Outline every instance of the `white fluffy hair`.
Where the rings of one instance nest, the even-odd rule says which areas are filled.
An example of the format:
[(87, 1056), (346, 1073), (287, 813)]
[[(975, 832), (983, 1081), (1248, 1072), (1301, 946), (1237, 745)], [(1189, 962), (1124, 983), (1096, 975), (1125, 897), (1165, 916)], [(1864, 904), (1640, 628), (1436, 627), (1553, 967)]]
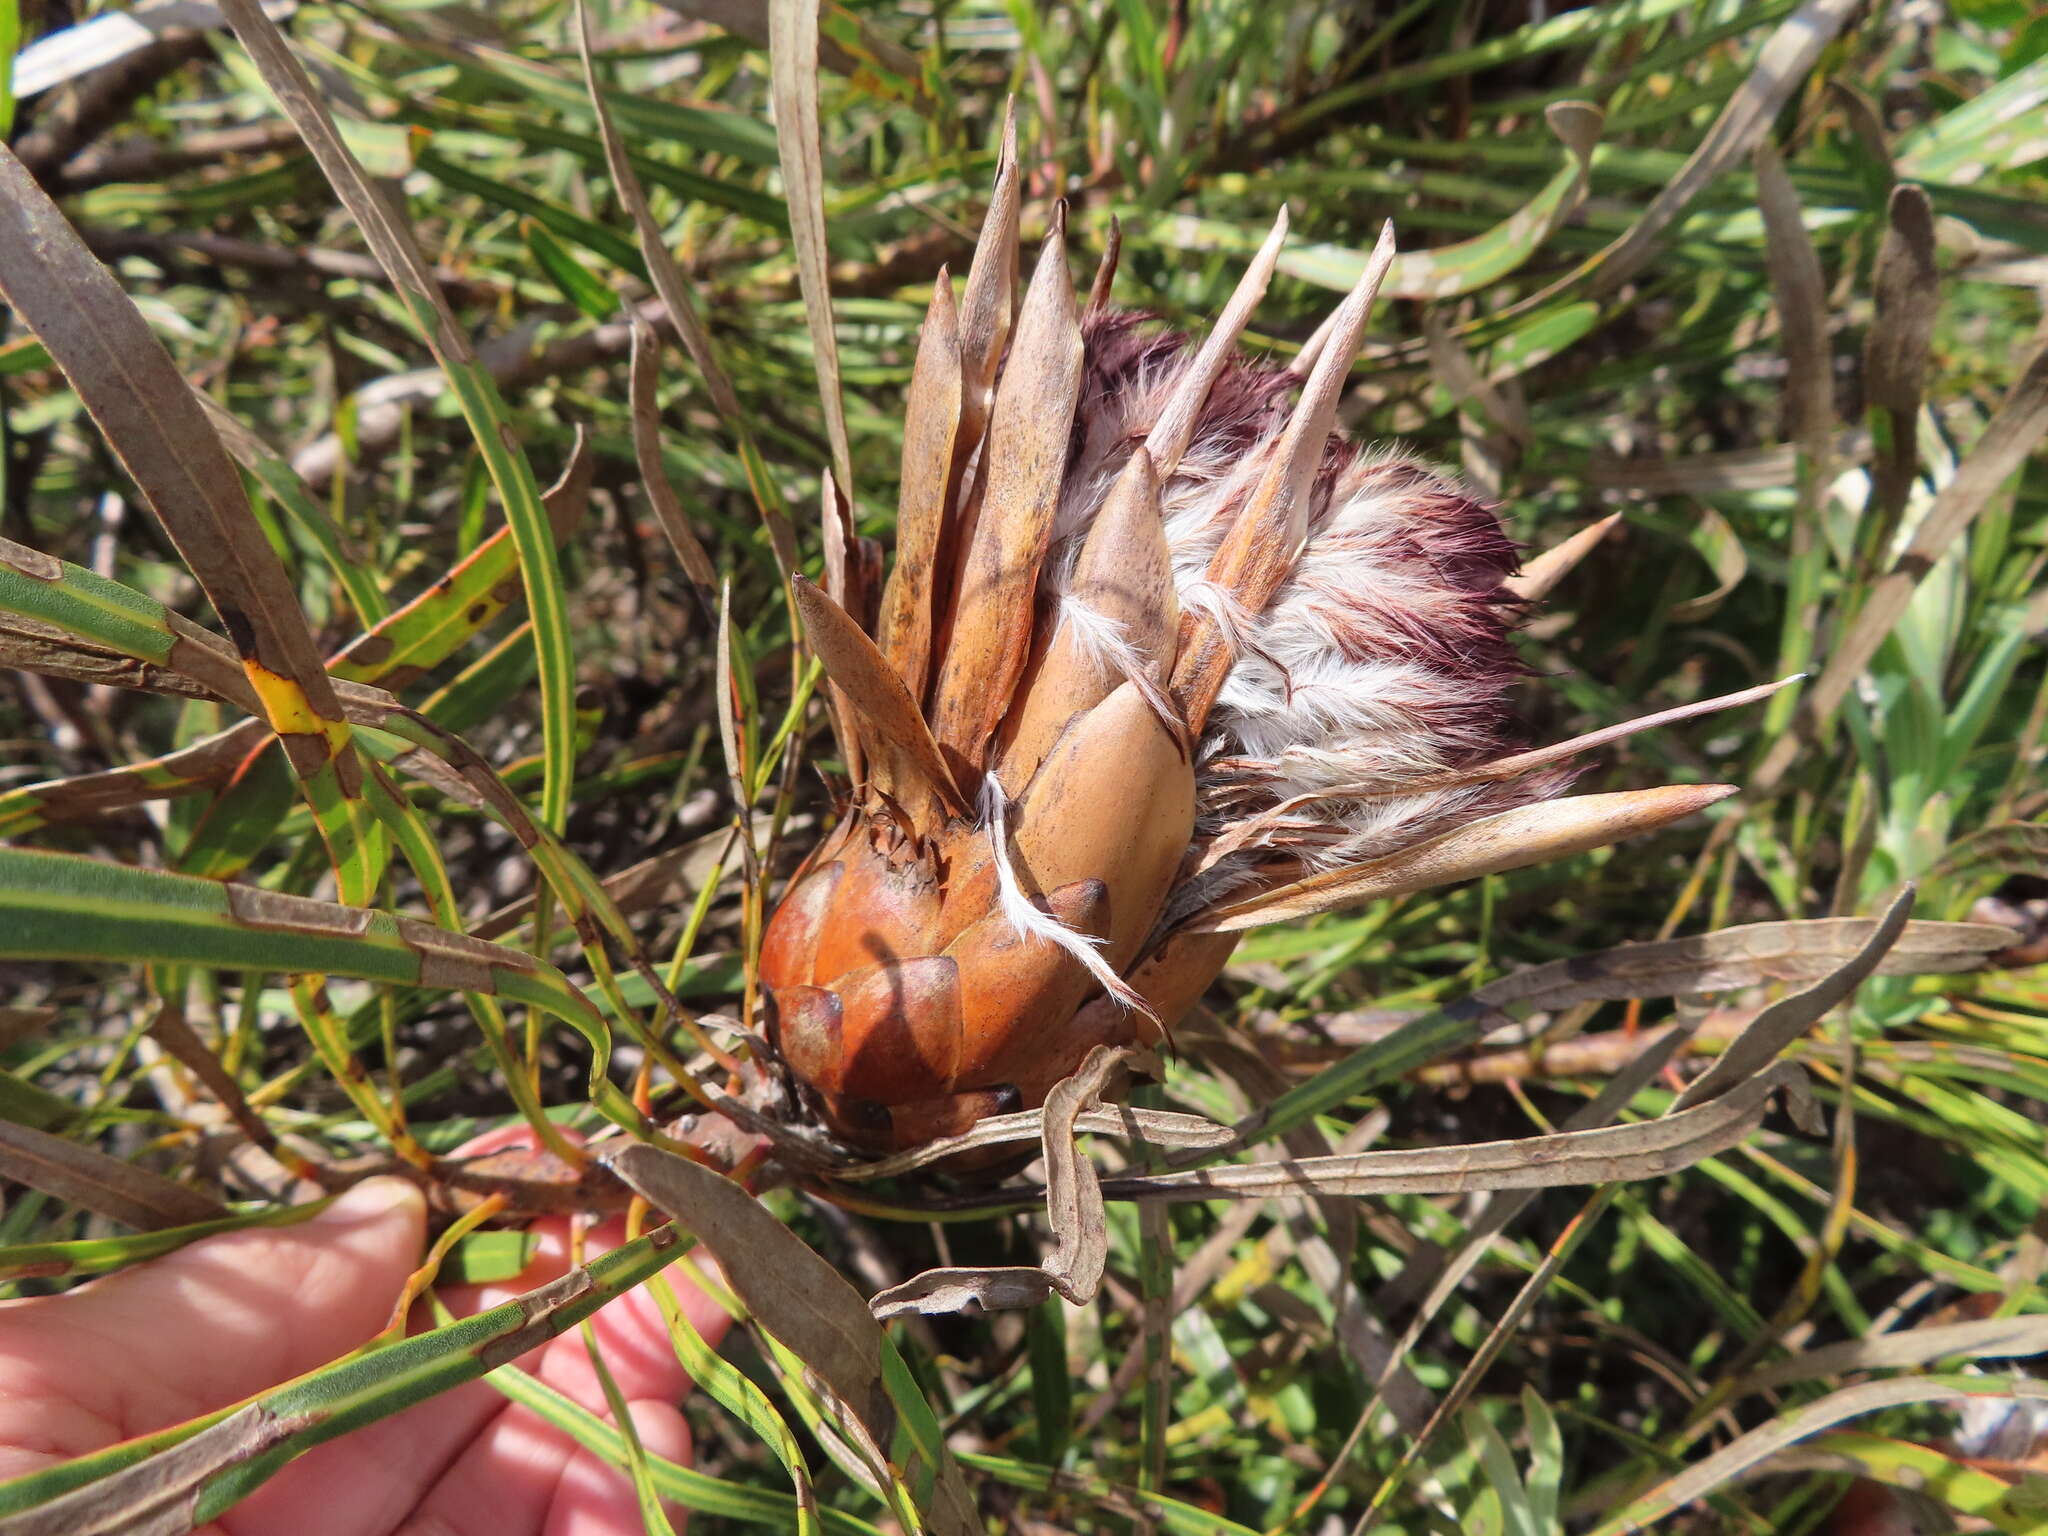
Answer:
[[(1505, 750), (1505, 692), (1521, 674), (1507, 639), (1509, 608), (1502, 582), (1516, 561), (1495, 515), (1455, 481), (1403, 453), (1331, 442), (1312, 493), (1308, 531), (1293, 570), (1260, 613), (1248, 613), (1207, 578), (1211, 559), (1272, 459), (1292, 382), (1277, 370), (1237, 364), (1218, 379), (1183, 459), (1161, 485), (1161, 511), (1180, 607), (1214, 614), (1235, 658), (1199, 744), (1197, 851), (1222, 839), (1229, 851), (1209, 862), (1198, 881), (1209, 897), (1279, 860), (1317, 868), (1383, 856), (1449, 829), (1454, 823), (1555, 792), (1560, 776), (1447, 785), (1444, 781)], [(1102, 667), (1128, 675), (1134, 664), (1115, 622), (1084, 607), (1068, 591), (1082, 542), (1135, 445), (1144, 441), (1192, 356), (1178, 337), (1140, 332), (1138, 315), (1091, 316), (1079, 424), (1041, 577), (1040, 597)]]
[(998, 906), (1011, 927), (1022, 939), (1055, 945), (1077, 960), (1116, 1001), (1157, 1020), (1157, 1016), (1143, 998), (1116, 973), (1101, 952), (1105, 940), (1072, 928), (1051, 911), (1040, 907), (1025, 891), (1012, 863), (1007, 826), (1008, 799), (995, 773), (984, 775), (977, 797), (979, 819), (989, 835), (997, 884)]

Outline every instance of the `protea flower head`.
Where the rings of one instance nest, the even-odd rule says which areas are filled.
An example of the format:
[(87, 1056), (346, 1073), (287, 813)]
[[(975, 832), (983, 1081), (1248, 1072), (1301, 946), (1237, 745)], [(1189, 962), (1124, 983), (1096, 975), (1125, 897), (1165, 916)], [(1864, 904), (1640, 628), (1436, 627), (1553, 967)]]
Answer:
[(1494, 513), (1450, 478), (1398, 451), (1363, 449), (1335, 431), (1336, 406), (1392, 249), (1389, 231), (1361, 282), (1287, 370), (1240, 360), (1235, 342), (1274, 269), (1285, 217), (1200, 345), (1106, 306), (1107, 271), (1084, 308), (1071, 285), (1057, 210), (1020, 305), (1015, 303), (1018, 202), (1014, 156), (1008, 153), (961, 300), (941, 273), (922, 334), (907, 402), (896, 564), (883, 591), (828, 509), (826, 589), (798, 584), (806, 632), (825, 665), (854, 790), (842, 821), (799, 870), (766, 932), (761, 961), (772, 1042), (826, 1124), (852, 1144), (879, 1148), (916, 1146), (1000, 1110), (1032, 1107), (1096, 1045), (1156, 1042), (1224, 965), (1238, 930), (1575, 851), (1668, 823), (1731, 791), (1702, 785), (1558, 801), (1564, 756), (1614, 732), (1545, 751), (1509, 753), (1504, 693), (1521, 675), (1510, 641), (1516, 554)]

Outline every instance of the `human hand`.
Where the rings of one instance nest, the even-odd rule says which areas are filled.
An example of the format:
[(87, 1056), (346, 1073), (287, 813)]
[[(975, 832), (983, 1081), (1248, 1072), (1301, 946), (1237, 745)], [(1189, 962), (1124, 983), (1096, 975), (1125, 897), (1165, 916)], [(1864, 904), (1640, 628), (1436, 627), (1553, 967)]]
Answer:
[[(426, 1211), (419, 1190), (402, 1180), (382, 1177), (356, 1186), (323, 1213), (299, 1225), (223, 1234), (59, 1296), (0, 1304), (0, 1480), (17, 1477), (230, 1404), (343, 1355), (381, 1331), (422, 1251)], [(206, 1530), (214, 1536), (624, 1536), (642, 1529), (629, 1478), (479, 1380), (317, 1448), (292, 1463)], [(691, 1460), (690, 1433), (676, 1405), (688, 1385), (654, 1301), (643, 1286), (603, 1307), (593, 1319), (600, 1348), (649, 1453), (677, 1461)], [(488, 1309), (560, 1276), (569, 1268), (569, 1223), (557, 1217), (534, 1224), (539, 1245), (530, 1267), (510, 1283), (441, 1288), (440, 1297), (458, 1316)], [(610, 1415), (579, 1330), (573, 1330), (523, 1356), (518, 1364), (602, 1417)], [(722, 1310), (677, 1276), (676, 1292), (698, 1330), (714, 1343), (728, 1322)], [(585, 1240), (586, 1257), (620, 1243), (622, 1223), (602, 1223)], [(483, 1138), (466, 1150), (482, 1152), (518, 1143), (523, 1131)]]

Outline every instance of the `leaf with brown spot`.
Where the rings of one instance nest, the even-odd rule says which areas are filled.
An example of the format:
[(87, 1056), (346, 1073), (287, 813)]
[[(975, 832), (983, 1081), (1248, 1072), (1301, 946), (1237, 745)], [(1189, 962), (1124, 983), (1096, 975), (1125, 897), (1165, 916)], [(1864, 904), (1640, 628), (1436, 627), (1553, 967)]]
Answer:
[(98, 261), (18, 159), (0, 152), (0, 292), (39, 338), (74, 388), (217, 611), (254, 694), (237, 701), (268, 722), (283, 740), (330, 854), (344, 900), (367, 902), (383, 870), (383, 844), (361, 792), (361, 767), (292, 585), (249, 505), (243, 484), (192, 389), (111, 273)]
[(496, 490), (518, 550), (536, 654), (542, 722), (543, 775), (540, 820), (552, 829), (566, 821), (575, 750), (573, 703), (574, 670), (559, 561), (537, 480), (513, 430), (493, 375), (482, 365), (407, 227), (359, 163), (285, 37), (257, 0), (221, 0), (221, 10), (383, 269), (407, 318), (437, 359)]
[(0, 293), (41, 340), (73, 386), (220, 616), (242, 657), (296, 683), (322, 719), (338, 719), (337, 704), (288, 578), (249, 507), (242, 483), (198, 401), (175, 364), (114, 277), (94, 256), (18, 159), (0, 153)]

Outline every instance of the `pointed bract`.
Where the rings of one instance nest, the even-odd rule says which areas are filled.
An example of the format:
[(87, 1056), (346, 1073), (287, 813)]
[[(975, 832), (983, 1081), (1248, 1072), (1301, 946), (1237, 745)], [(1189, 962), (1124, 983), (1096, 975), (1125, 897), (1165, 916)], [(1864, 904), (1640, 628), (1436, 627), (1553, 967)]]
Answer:
[(1194, 359), (1178, 377), (1174, 393), (1147, 438), (1146, 446), (1161, 477), (1175, 475), (1219, 375), (1233, 358), (1239, 337), (1266, 291), (1288, 231), (1288, 211), (1283, 204), (1271, 230)]
[(1617, 512), (1588, 525), (1526, 563), (1522, 571), (1506, 580), (1505, 587), (1518, 600), (1531, 603), (1540, 601), (1621, 522), (1622, 514)]
[(1081, 372), (1083, 347), (1060, 219), (1056, 217), (1044, 243), (999, 386), (983, 454), (981, 511), (962, 556), (930, 710), (933, 733), (959, 778), (978, 777), (1029, 653), (1038, 578), (1059, 501)]
[(1365, 324), (1394, 253), (1392, 225), (1385, 225), (1364, 275), (1336, 312), (1330, 333), (1284, 432), (1273, 448), (1259, 484), (1209, 563), (1206, 582), (1216, 605), (1193, 612), (1184, 622), (1180, 651), (1172, 679), (1172, 692), (1192, 730), (1199, 732), (1236, 659), (1228, 610), (1256, 615), (1293, 567), (1307, 529), (1311, 491), (1335, 422), (1336, 405), (1363, 336)]
[(1678, 785), (1541, 802), (1507, 811), (1377, 861), (1331, 871), (1242, 900), (1213, 907), (1184, 926), (1191, 932), (1227, 933), (1282, 922), (1560, 858), (1663, 828), (1736, 793), (1731, 785)]
[(999, 142), (998, 167), (992, 194), (966, 282), (960, 313), (959, 340), (963, 388), (958, 451), (964, 454), (980, 441), (988, 419), (997, 369), (1009, 338), (1015, 306), (1019, 259), (1020, 190), (1014, 101), (1007, 105)]
[(958, 816), (965, 806), (912, 698), (871, 640), (832, 598), (800, 575), (794, 582), (794, 592), (807, 637), (833, 683), (845, 693), (876, 786), (903, 806), (920, 830), (936, 824), (936, 809)]
[(942, 267), (934, 289), (907, 396), (897, 531), (897, 560), (885, 590), (879, 638), (882, 649), (913, 698), (923, 699), (930, 672), (934, 625), (932, 606), (935, 575), (947, 546), (945, 531), (955, 492), (956, 442), (963, 411), (959, 328), (948, 272)]
[(1172, 560), (1159, 510), (1159, 485), (1149, 454), (1140, 447), (1133, 454), (1092, 525), (1063, 592), (1050, 640), (1033, 660), (1018, 703), (1006, 724), (998, 771), (1011, 794), (1021, 794), (1056, 739), (1074, 717), (1093, 706), (1126, 680), (1161, 688), (1177, 635), (1178, 603), (1173, 584)]

